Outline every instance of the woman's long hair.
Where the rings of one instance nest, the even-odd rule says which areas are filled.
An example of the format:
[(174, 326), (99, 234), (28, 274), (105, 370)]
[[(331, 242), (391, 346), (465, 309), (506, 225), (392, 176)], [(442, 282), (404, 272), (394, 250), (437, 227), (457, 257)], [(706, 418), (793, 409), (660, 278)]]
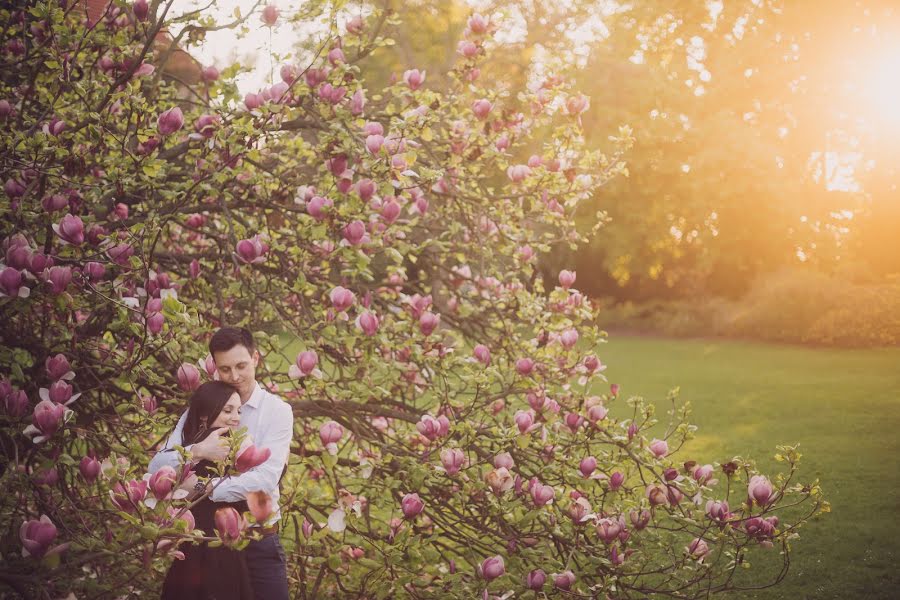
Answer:
[(210, 427), (219, 415), (231, 396), (237, 392), (233, 387), (220, 381), (212, 381), (203, 384), (195, 390), (190, 399), (187, 417), (182, 432), (183, 445), (195, 444), (205, 438), (211, 431)]

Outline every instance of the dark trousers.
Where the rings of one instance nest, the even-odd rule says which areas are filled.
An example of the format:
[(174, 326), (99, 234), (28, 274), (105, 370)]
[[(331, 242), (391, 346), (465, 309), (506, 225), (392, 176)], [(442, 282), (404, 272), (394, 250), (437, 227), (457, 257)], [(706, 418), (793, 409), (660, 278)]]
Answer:
[(286, 568), (286, 558), (278, 534), (271, 534), (258, 541), (251, 541), (244, 551), (254, 597), (260, 600), (289, 600), (289, 595)]

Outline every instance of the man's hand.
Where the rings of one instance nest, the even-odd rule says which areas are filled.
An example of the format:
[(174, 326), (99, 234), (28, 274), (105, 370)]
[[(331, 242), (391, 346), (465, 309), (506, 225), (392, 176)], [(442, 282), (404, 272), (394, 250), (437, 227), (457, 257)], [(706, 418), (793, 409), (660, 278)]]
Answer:
[(226, 428), (220, 428), (214, 430), (202, 441), (193, 445), (191, 449), (192, 459), (197, 460), (208, 460), (219, 463), (225, 460), (228, 455), (229, 447), (226, 441), (221, 439), (221, 435), (228, 430)]

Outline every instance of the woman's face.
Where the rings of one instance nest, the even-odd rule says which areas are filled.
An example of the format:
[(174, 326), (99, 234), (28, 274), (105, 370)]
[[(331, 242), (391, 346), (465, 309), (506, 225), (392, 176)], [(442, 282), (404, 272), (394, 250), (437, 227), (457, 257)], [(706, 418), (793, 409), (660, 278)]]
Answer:
[(209, 429), (215, 429), (225, 427), (232, 429), (236, 429), (240, 426), (241, 402), (239, 394), (235, 391), (229, 399)]

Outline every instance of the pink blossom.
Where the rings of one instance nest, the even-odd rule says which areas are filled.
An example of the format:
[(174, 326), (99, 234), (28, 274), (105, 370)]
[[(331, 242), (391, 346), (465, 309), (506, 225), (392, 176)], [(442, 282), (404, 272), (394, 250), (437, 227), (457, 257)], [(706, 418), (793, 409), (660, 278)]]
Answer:
[(473, 112), (478, 119), (483, 120), (488, 116), (493, 107), (492, 103), (486, 99), (479, 99), (473, 103), (472, 108)]
[(540, 569), (536, 569), (529, 572), (526, 576), (524, 582), (527, 589), (535, 591), (540, 591), (546, 583), (546, 575), (544, 571)]
[(465, 464), (466, 461), (465, 456), (462, 450), (453, 448), (445, 448), (440, 454), (442, 465), (448, 475), (454, 475), (458, 473)]
[(775, 534), (775, 529), (778, 524), (778, 517), (773, 516), (768, 518), (754, 517), (747, 520), (744, 524), (744, 529), (750, 537), (758, 541), (764, 546), (771, 547), (771, 540)]
[(390, 224), (396, 221), (400, 214), (401, 208), (399, 204), (392, 198), (384, 203), (381, 208), (380, 213), (386, 223)]
[(569, 412), (564, 416), (564, 421), (565, 425), (569, 428), (572, 433), (576, 433), (583, 424), (585, 420), (577, 413)]
[(625, 522), (620, 518), (602, 518), (597, 522), (596, 529), (599, 538), (606, 544), (610, 544), (617, 540), (619, 536), (625, 528)]
[(440, 321), (440, 316), (428, 311), (422, 314), (419, 319), (419, 327), (421, 332), (426, 336), (430, 335), (437, 327)]
[(19, 419), (27, 413), (29, 402), (26, 393), (22, 390), (12, 390), (0, 397), (4, 409), (7, 414), (14, 419)]
[(490, 471), (485, 476), (485, 481), (495, 494), (500, 495), (512, 488), (515, 483), (513, 476), (509, 473), (508, 469), (504, 467), (500, 467)]
[(477, 344), (473, 350), (473, 354), (477, 360), (486, 366), (490, 364), (491, 359), (491, 355), (490, 351), (488, 347), (482, 344)]
[(132, 6), (132, 9), (136, 19), (139, 21), (143, 21), (147, 20), (149, 13), (149, 5), (147, 0), (135, 0)]
[(710, 463), (702, 466), (698, 466), (693, 469), (692, 474), (693, 478), (701, 485), (707, 484), (711, 479), (714, 473), (714, 468)]
[(326, 160), (326, 166), (335, 177), (341, 177), (348, 168), (348, 159), (346, 155), (342, 154), (338, 154)]
[(324, 208), (333, 206), (333, 202), (329, 199), (321, 196), (315, 196), (307, 202), (306, 207), (307, 212), (315, 219), (319, 221), (323, 220), (325, 217)]
[(478, 53), (479, 48), (475, 43), (469, 40), (461, 40), (457, 45), (457, 53), (464, 57), (469, 59), (475, 57)]
[(25, 194), (27, 187), (17, 179), (11, 178), (6, 181), (3, 189), (10, 198), (19, 198)]
[(69, 197), (63, 194), (55, 194), (44, 197), (41, 203), (45, 211), (50, 212), (55, 212), (61, 210), (69, 205)]
[(608, 413), (608, 409), (603, 405), (598, 403), (590, 407), (587, 412), (587, 417), (592, 423), (596, 423), (605, 419)]
[(726, 523), (730, 519), (731, 515), (727, 501), (709, 500), (705, 506), (707, 517), (721, 525)]
[(201, 72), (201, 76), (204, 81), (208, 83), (215, 82), (220, 76), (220, 72), (214, 65), (210, 65), (203, 68)]
[(168, 136), (182, 129), (184, 122), (184, 117), (180, 107), (173, 107), (161, 113), (158, 118), (157, 123), (157, 129), (161, 136)]
[(355, 294), (349, 290), (341, 286), (337, 286), (332, 289), (329, 295), (333, 308), (339, 312), (343, 312), (352, 306), (355, 300)]
[(357, 116), (362, 115), (367, 101), (364, 89), (358, 88), (354, 93), (350, 101), (350, 110), (352, 115)]
[(407, 70), (403, 73), (403, 80), (410, 89), (414, 91), (418, 89), (424, 82), (426, 73), (417, 69), (413, 69)]
[(653, 438), (649, 446), (650, 451), (658, 458), (665, 457), (668, 453), (668, 445), (666, 441)]
[(764, 476), (760, 475), (756, 475), (750, 478), (748, 489), (748, 495), (750, 499), (760, 506), (766, 506), (772, 501), (773, 493), (773, 488), (771, 482)]
[(521, 434), (526, 434), (534, 429), (534, 414), (530, 411), (520, 410), (514, 415), (514, 420)]
[(529, 492), (534, 503), (538, 507), (544, 506), (552, 502), (555, 496), (555, 489), (551, 486), (541, 484), (536, 478), (532, 478), (529, 488)]
[(237, 455), (235, 462), (235, 468), (239, 473), (243, 473), (262, 464), (268, 460), (271, 455), (271, 450), (268, 448), (259, 448), (252, 444)]
[(510, 147), (511, 143), (510, 137), (505, 133), (496, 139), (495, 147), (500, 153), (506, 150)]
[(345, 226), (342, 231), (343, 239), (352, 245), (358, 245), (363, 242), (366, 234), (366, 229), (364, 223), (359, 220), (355, 220)]
[(574, 283), (576, 279), (576, 271), (561, 270), (558, 277), (560, 285), (565, 289), (569, 289)]
[(198, 279), (200, 272), (200, 264), (198, 260), (194, 259), (189, 265), (189, 275), (191, 279)]
[(265, 99), (261, 94), (255, 93), (250, 92), (245, 95), (244, 100), (245, 107), (249, 110), (252, 111), (261, 107), (265, 103)]
[(131, 480), (124, 483), (119, 482), (115, 483), (109, 492), (112, 502), (118, 509), (129, 513), (133, 512), (138, 508), (138, 504), (143, 501), (147, 493), (147, 482), (143, 480)]
[(61, 422), (66, 410), (64, 405), (55, 403), (49, 400), (43, 400), (34, 407), (32, 421), (34, 430), (30, 431), (26, 429), (26, 433), (40, 433), (39, 437), (48, 438), (57, 432), (62, 423)]
[(526, 165), (521, 164), (508, 167), (507, 171), (507, 175), (510, 180), (515, 183), (519, 183), (528, 177), (531, 173), (531, 169)]
[(0, 291), (4, 296), (17, 297), (17, 296), (28, 297), (29, 288), (22, 286), (23, 278), (21, 271), (12, 267), (7, 267), (0, 270)]
[(296, 365), (303, 376), (310, 375), (316, 369), (318, 362), (318, 357), (315, 351), (308, 350), (299, 353), (296, 359)]
[(247, 264), (257, 264), (265, 261), (265, 255), (268, 250), (268, 246), (261, 240), (258, 234), (251, 238), (240, 240), (236, 246), (236, 254), (239, 260)]
[(651, 517), (651, 512), (645, 509), (643, 510), (632, 510), (630, 513), (630, 520), (633, 526), (637, 530), (642, 530), (649, 524)]
[(709, 554), (710, 550), (707, 543), (700, 538), (694, 538), (686, 548), (686, 552), (694, 559), (702, 562), (703, 559)]
[(334, 421), (329, 421), (320, 426), (319, 432), (320, 439), (324, 445), (335, 444), (340, 441), (344, 434), (344, 429), (340, 424)]
[(112, 261), (122, 266), (127, 266), (130, 258), (133, 255), (134, 251), (133, 247), (127, 243), (121, 243), (113, 246), (107, 249), (107, 254)]
[(646, 487), (646, 496), (650, 502), (651, 506), (659, 506), (668, 504), (668, 494), (667, 490), (664, 486), (657, 484), (653, 484)]
[(482, 35), (488, 32), (490, 24), (489, 25), (489, 20), (479, 13), (475, 13), (469, 17), (467, 21), (467, 28), (470, 33), (477, 35)]
[(610, 489), (614, 491), (619, 489), (622, 485), (625, 479), (624, 474), (618, 471), (615, 471), (610, 475), (609, 480), (609, 485)]
[(432, 441), (447, 434), (449, 430), (449, 420), (443, 416), (435, 418), (430, 415), (426, 414), (421, 416), (419, 421), (415, 424), (418, 432), (429, 440)]
[(576, 577), (572, 571), (568, 570), (562, 573), (554, 575), (553, 583), (556, 588), (563, 590), (569, 590), (576, 580)]
[(185, 362), (177, 369), (177, 378), (179, 387), (186, 392), (193, 392), (200, 384), (200, 375), (198, 369), (192, 364)]
[(305, 78), (307, 85), (312, 89), (314, 89), (326, 80), (328, 76), (328, 71), (321, 68), (311, 68), (306, 70)]
[(54, 294), (60, 294), (65, 291), (65, 290), (72, 281), (72, 271), (70, 267), (58, 266), (54, 266), (44, 272), (44, 279), (51, 284), (51, 292)]
[(494, 467), (498, 468), (502, 468), (511, 469), (514, 467), (514, 461), (511, 455), (507, 451), (502, 453), (498, 454), (494, 457), (493, 462)]
[(261, 20), (265, 26), (270, 27), (275, 26), (278, 20), (280, 12), (276, 6), (269, 4), (264, 7), (261, 13)]
[(375, 182), (367, 178), (359, 180), (356, 185), (356, 190), (361, 199), (365, 202), (368, 202), (374, 195), (377, 189)]
[(529, 358), (518, 358), (515, 364), (515, 368), (518, 374), (522, 376), (527, 376), (531, 374), (534, 368), (535, 364), (533, 360)]
[(361, 16), (357, 15), (349, 20), (346, 25), (346, 29), (347, 33), (354, 35), (359, 35), (363, 30), (365, 24)]
[(374, 335), (377, 331), (379, 327), (379, 320), (376, 314), (369, 311), (364, 311), (359, 316), (356, 322), (358, 327), (362, 330), (365, 335), (370, 336)]
[(336, 65), (340, 63), (345, 63), (346, 59), (341, 49), (339, 48), (333, 48), (328, 52), (327, 58), (332, 65)]
[(70, 379), (74, 378), (74, 374), (71, 370), (68, 360), (63, 354), (60, 353), (48, 358), (45, 361), (45, 370), (52, 380), (66, 379)]
[(588, 109), (590, 102), (588, 97), (582, 94), (570, 96), (566, 101), (566, 110), (569, 115), (574, 116), (578, 116), (586, 110)]
[(246, 520), (231, 506), (217, 509), (214, 516), (215, 528), (220, 538), (226, 545), (230, 545), (239, 540), (242, 532), (247, 526)]
[(589, 456), (583, 459), (582, 459), (579, 465), (579, 469), (583, 477), (589, 477), (596, 470), (598, 463), (596, 458), (592, 456)]
[(20, 540), (23, 546), (23, 554), (38, 559), (44, 558), (46, 556), (60, 553), (67, 548), (69, 544), (65, 544), (50, 548), (57, 535), (57, 529), (48, 516), (42, 515), (38, 521), (34, 519), (23, 522), (19, 532)]
[(66, 127), (66, 123), (58, 118), (57, 117), (53, 117), (50, 122), (44, 125), (42, 129), (47, 135), (57, 136), (64, 131)]
[(88, 484), (94, 483), (101, 471), (101, 464), (95, 457), (87, 455), (82, 458), (79, 464), (79, 472)]
[(577, 330), (573, 328), (569, 328), (562, 332), (559, 339), (561, 344), (564, 348), (568, 350), (575, 346), (578, 340), (579, 336)]
[(412, 519), (419, 515), (424, 510), (424, 503), (416, 493), (411, 493), (404, 496), (401, 501), (401, 507), (404, 517), (408, 519)]
[(53, 383), (47, 388), (41, 388), (41, 392), (40, 392), (42, 399), (51, 401), (57, 404), (68, 404), (73, 396), (73, 387), (63, 380), (58, 380)]
[(479, 574), (487, 581), (491, 581), (505, 574), (505, 564), (502, 556), (497, 555), (486, 559), (479, 565), (478, 570)]
[(58, 224), (53, 225), (53, 230), (59, 237), (68, 243), (75, 245), (79, 245), (83, 243), (85, 238), (84, 231), (84, 224), (80, 218), (71, 214), (65, 214)]
[(210, 138), (214, 135), (216, 126), (217, 126), (220, 120), (217, 115), (204, 114), (199, 117), (195, 123), (195, 131), (206, 138)]
[(164, 500), (173, 490), (178, 478), (175, 469), (170, 466), (163, 466), (149, 477), (148, 484), (149, 490), (158, 501)]

